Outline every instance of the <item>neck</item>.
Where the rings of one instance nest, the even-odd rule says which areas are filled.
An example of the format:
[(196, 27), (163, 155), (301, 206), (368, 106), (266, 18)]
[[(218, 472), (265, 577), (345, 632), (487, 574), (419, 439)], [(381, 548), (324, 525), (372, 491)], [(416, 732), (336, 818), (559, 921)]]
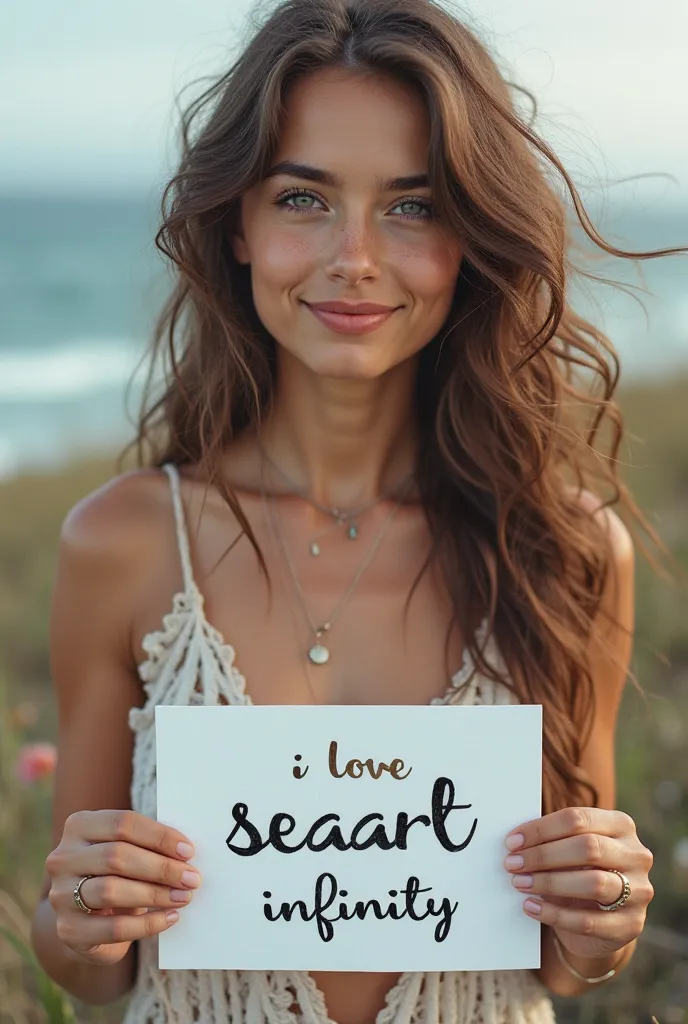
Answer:
[[(288, 359), (281, 362), (276, 391), (271, 410), (260, 431), (262, 447), (293, 485), (324, 505), (342, 508), (351, 508), (393, 492), (414, 471), (418, 434), (414, 410), (415, 364), (410, 361), (395, 368), (383, 377), (370, 380), (343, 380), (319, 377), (310, 372), (300, 363)], [(280, 487), (286, 482), (271, 472), (270, 477)]]

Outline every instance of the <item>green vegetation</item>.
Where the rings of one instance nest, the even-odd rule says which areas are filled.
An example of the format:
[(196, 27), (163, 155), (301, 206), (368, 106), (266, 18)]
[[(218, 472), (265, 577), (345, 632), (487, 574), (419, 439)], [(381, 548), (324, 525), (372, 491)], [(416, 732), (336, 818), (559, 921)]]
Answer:
[[(688, 644), (688, 592), (683, 575), (688, 568), (688, 380), (625, 391), (621, 401), (631, 435), (622, 456), (633, 493), (674, 555), (673, 579), (661, 578), (639, 557), (637, 588), (637, 629), (633, 667), (643, 691), (627, 685), (622, 708), (617, 749), (619, 806), (635, 817), (642, 840), (656, 853), (652, 878), (656, 891), (645, 934), (631, 965), (619, 980), (559, 1008), (559, 1020), (565, 1024), (649, 1024), (653, 1014), (661, 1024), (688, 1024)], [(16, 758), (25, 744), (55, 740), (55, 711), (51, 694), (47, 641), (49, 603), (59, 529), (67, 510), (81, 497), (107, 480), (115, 471), (114, 459), (104, 458), (67, 467), (52, 475), (27, 475), (0, 485), (0, 1024), (70, 1021), (70, 1008), (20, 945), (28, 940), (28, 922), (42, 877), (44, 859), (50, 847), (50, 779), (22, 783), (15, 775)], [(100, 1010), (74, 1006), (78, 1022), (121, 1020), (121, 1006)]]

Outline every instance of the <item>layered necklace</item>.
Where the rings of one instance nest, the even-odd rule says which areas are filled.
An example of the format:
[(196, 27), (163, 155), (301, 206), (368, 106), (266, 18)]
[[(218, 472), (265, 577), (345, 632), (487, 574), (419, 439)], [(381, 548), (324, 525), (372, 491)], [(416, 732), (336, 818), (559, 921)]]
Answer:
[[(312, 640), (306, 653), (309, 661), (315, 665), (324, 665), (330, 660), (331, 652), (323, 641), (353, 594), (363, 575), (371, 563), (386, 533), (397, 513), (413, 482), (412, 473), (404, 482), (393, 507), (375, 536), (365, 556), (344, 593), (324, 622), (319, 624), (311, 618), (303, 588), (279, 524), (273, 496), (267, 496), (263, 478), (261, 484), (262, 496), (267, 508), (273, 532), (277, 538), (299, 602), (311, 632)], [(350, 519), (359, 517), (362, 513), (361, 509), (354, 512), (328, 508), (315, 502), (300, 489), (292, 488), (293, 492), (320, 510), (336, 519), (334, 526), (345, 525)], [(268, 462), (284, 476), (283, 472), (263, 452), (264, 462)], [(366, 505), (365, 509), (371, 508), (385, 499), (381, 497)], [(348, 536), (356, 540), (359, 531), (352, 537), (349, 524)]]
[(306, 490), (297, 486), (284, 471), (267, 453), (258, 439), (258, 444), (263, 460), (283, 478), (291, 493), (300, 497), (314, 508), (333, 521), (309, 539), (308, 552), (314, 557), (320, 556), (321, 552), (320, 540), (335, 529), (345, 527), (347, 539), (356, 540), (360, 537), (359, 519), (367, 512), (371, 510), (383, 501), (390, 500), (402, 492), (405, 496), (414, 477), (413, 472), (391, 491), (355, 508), (346, 510), (337, 507), (324, 505), (311, 496)]

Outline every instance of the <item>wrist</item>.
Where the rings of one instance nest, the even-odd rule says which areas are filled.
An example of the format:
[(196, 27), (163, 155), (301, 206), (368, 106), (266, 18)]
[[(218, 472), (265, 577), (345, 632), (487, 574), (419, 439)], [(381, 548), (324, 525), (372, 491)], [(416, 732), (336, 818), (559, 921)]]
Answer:
[(594, 957), (584, 956), (571, 952), (558, 937), (556, 932), (552, 929), (552, 940), (559, 960), (563, 967), (584, 984), (594, 985), (609, 980), (619, 972), (631, 957), (635, 947), (634, 942), (609, 953)]
[[(553, 928), (545, 926), (542, 933), (542, 955), (541, 966), (535, 973), (542, 984), (554, 995), (565, 997), (573, 997), (581, 995), (613, 979), (626, 966), (634, 951), (637, 939), (606, 957), (595, 958), (579, 956), (571, 953), (556, 937)], [(556, 940), (560, 945), (563, 957), (557, 951)], [(603, 978), (608, 975), (604, 982), (589, 979)]]

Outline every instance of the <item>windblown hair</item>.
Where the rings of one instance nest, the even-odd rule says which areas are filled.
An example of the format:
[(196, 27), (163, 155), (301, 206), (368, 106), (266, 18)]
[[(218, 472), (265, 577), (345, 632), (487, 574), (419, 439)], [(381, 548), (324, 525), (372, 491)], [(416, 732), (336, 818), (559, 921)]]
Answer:
[[(236, 261), (229, 243), (243, 194), (263, 178), (277, 146), (286, 98), (294, 81), (314, 70), (333, 66), (394, 76), (419, 91), (429, 111), (431, 134), (428, 170), (436, 215), (459, 236), (464, 255), (452, 309), (443, 329), (420, 354), (416, 399), (420, 436), (417, 484), (461, 628), (478, 669), (496, 677), (474, 638), (477, 623), (487, 615), (519, 700), (544, 705), (544, 810), (598, 798), (580, 768), (580, 755), (595, 713), (588, 649), (613, 564), (610, 542), (600, 520), (584, 509), (577, 492), (585, 486), (651, 533), (619, 477), (616, 459), (624, 428), (614, 397), (620, 367), (611, 341), (569, 307), (567, 289), (576, 272), (595, 278), (571, 263), (572, 239), (567, 210), (570, 204), (590, 241), (610, 255), (637, 259), (665, 255), (677, 250), (630, 253), (614, 248), (598, 234), (565, 167), (518, 110), (512, 92), (483, 43), (457, 18), (433, 0), (284, 0), (268, 13), (235, 63), (188, 106), (182, 117), (182, 152), (178, 170), (165, 189), (156, 246), (171, 261), (175, 284), (157, 322), (136, 446), (140, 465), (196, 464), (227, 501), (257, 551), (258, 544), (231, 488), (219, 476), (219, 460), (228, 445), (247, 428), (259, 426), (270, 406), (275, 379), (275, 342), (258, 318), (251, 295), (250, 270)], [(153, 395), (154, 373), (163, 365), (162, 389)]]

